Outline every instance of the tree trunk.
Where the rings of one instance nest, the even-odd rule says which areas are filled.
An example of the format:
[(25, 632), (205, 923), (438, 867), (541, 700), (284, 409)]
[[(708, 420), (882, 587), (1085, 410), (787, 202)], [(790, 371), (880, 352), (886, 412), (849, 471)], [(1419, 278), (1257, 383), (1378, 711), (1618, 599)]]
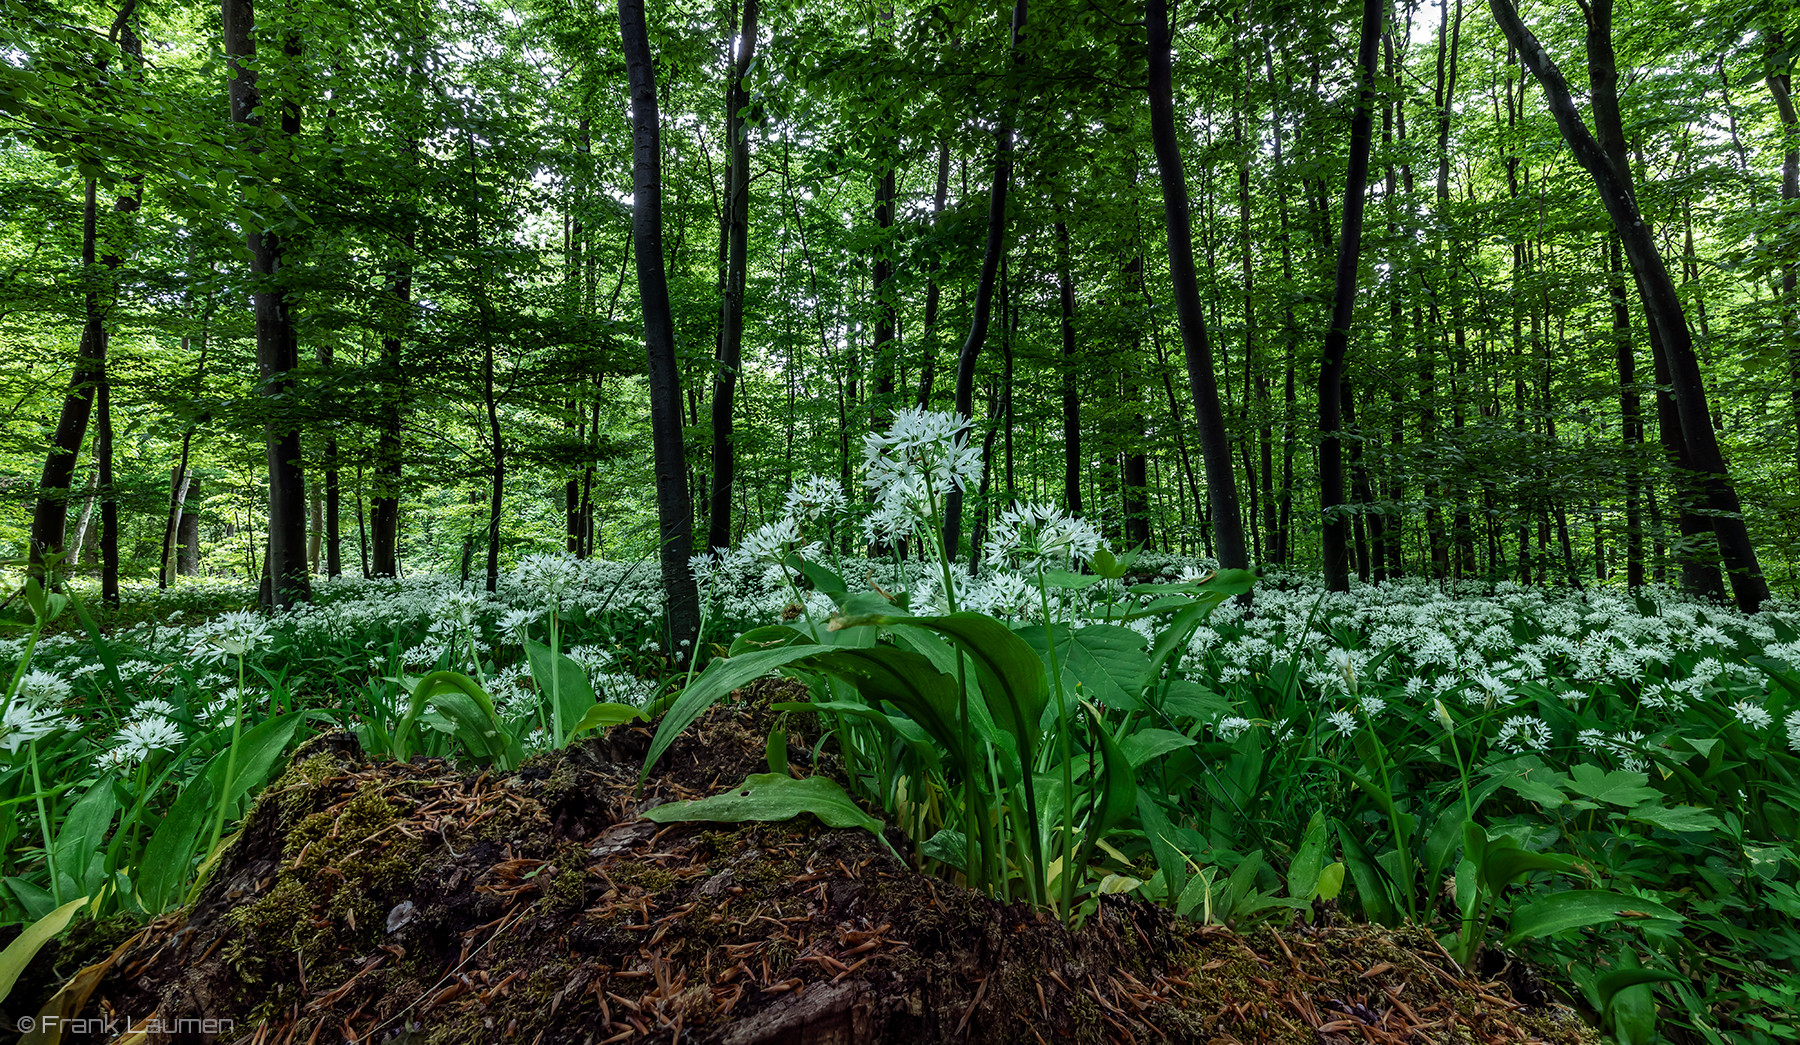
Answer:
[[(198, 511), (188, 511), (185, 506), (177, 529), (174, 566), (177, 576), (194, 576), (199, 574), (199, 527), (200, 519)], [(198, 500), (198, 483), (190, 473), (186, 481), (188, 502)]]
[(1079, 394), (1074, 323), (1074, 290), (1067, 224), (1058, 220), (1054, 226), (1061, 312), (1060, 323), (1062, 352), (1061, 367), (1061, 384), (1064, 454), (1064, 493), (1068, 510), (1077, 516), (1083, 512), (1080, 487), (1082, 468)]
[(736, 468), (733, 428), (733, 402), (741, 361), (746, 286), (750, 150), (747, 125), (742, 113), (750, 101), (742, 82), (754, 58), (757, 34), (758, 0), (745, 0), (736, 53), (726, 91), (726, 128), (730, 161), (727, 192), (722, 214), (726, 238), (726, 263), (721, 296), (721, 322), (711, 405), (712, 445), (712, 474), (709, 489), (707, 548), (731, 546), (731, 514)]
[(1591, 96), (1600, 133), (1616, 144), (1608, 149), (1591, 134), (1574, 105), (1568, 84), (1557, 66), (1520, 19), (1510, 0), (1489, 0), (1498, 22), (1540, 84), (1567, 144), (1594, 181), (1633, 268), (1652, 324), (1660, 333), (1684, 441), (1704, 491), (1720, 549), (1740, 610), (1755, 613), (1769, 593), (1711, 422), (1705, 389), (1680, 299), (1653, 236), (1636, 203), (1622, 149), (1623, 139), (1612, 83), (1617, 81), (1611, 50), (1611, 0), (1593, 0), (1587, 8)]
[(673, 652), (696, 640), (699, 626), (698, 592), (688, 563), (692, 550), (692, 517), (682, 433), (682, 401), (662, 241), (661, 150), (656, 85), (642, 0), (619, 0), (621, 31), (630, 89), (634, 154), (632, 223), (635, 264), (644, 322), (660, 534), (659, 549), (662, 579), (667, 596)]
[(1319, 417), (1323, 569), (1326, 586), (1332, 591), (1348, 591), (1348, 565), (1345, 543), (1349, 521), (1346, 512), (1341, 437), (1343, 369), (1353, 317), (1361, 248), (1362, 223), (1372, 134), (1372, 106), (1383, 0), (1364, 0), (1358, 53), (1359, 95), (1352, 117), (1349, 160), (1335, 273), (1333, 302), (1319, 377)]
[(1608, 238), (1608, 285), (1613, 314), (1616, 366), (1620, 391), (1621, 435), (1624, 459), (1623, 474), (1628, 588), (1636, 591), (1646, 584), (1642, 521), (1640, 508), (1643, 423), (1636, 374), (1636, 361), (1624, 277), (1621, 250), (1617, 236)]
[[(271, 604), (282, 608), (311, 599), (306, 557), (306, 503), (299, 427), (283, 415), (295, 395), (293, 374), (298, 362), (298, 349), (283, 278), (283, 246), (277, 235), (254, 226), (246, 230), (246, 243), (251, 254), (258, 368), (271, 417), (264, 424), (266, 458), (270, 489), (268, 548), (271, 582), (268, 587)], [(252, 151), (262, 152), (263, 121), (252, 0), (222, 0), (224, 51), (228, 58), (230, 108), (233, 122), (249, 129)], [(283, 105), (279, 127), (284, 138), (298, 134), (299, 112), (294, 104)], [(297, 44), (291, 36), (283, 53), (296, 54)]]
[[(105, 378), (107, 339), (100, 302), (96, 261), (97, 217), (95, 180), (87, 179), (83, 212), (81, 262), (88, 285), (84, 293), (85, 317), (78, 353), (40, 480), (30, 536), (29, 554), (32, 574), (43, 578), (45, 560), (64, 551), (68, 500), (75, 467), (93, 409), (97, 385)], [(62, 572), (76, 565), (71, 557)]]
[(1148, 83), (1152, 136), (1162, 189), (1174, 301), (1182, 338), (1206, 480), (1212, 528), (1220, 565), (1225, 568), (1244, 568), (1249, 565), (1237, 493), (1232, 455), (1219, 396), (1206, 324), (1199, 295), (1193, 253), (1189, 198), (1176, 132), (1172, 88), (1171, 26), (1167, 0), (1146, 0)]
[[(1013, 162), (1013, 103), (1006, 103), (996, 136), (997, 150), (988, 210), (986, 237), (969, 332), (959, 352), (955, 390), (955, 410), (966, 422), (972, 421), (973, 387), (976, 361), (985, 342), (1000, 261), (1005, 251), (1006, 207)], [(951, 558), (957, 554), (961, 538), (962, 493), (953, 489), (945, 492), (944, 548)], [(1027, 16), (1027, 0), (1014, 0), (1011, 17), (1010, 43), (1013, 66), (1021, 61), (1020, 44)]]
[[(923, 355), (921, 363), (917, 405), (920, 409), (928, 408), (934, 384), (936, 359), (936, 327), (940, 304), (941, 290), (936, 278), (939, 265), (934, 256), (928, 266), (927, 289), (921, 336)], [(937, 158), (937, 177), (933, 200), (932, 227), (934, 234), (938, 231), (942, 213), (947, 201), (949, 166), (949, 148), (947, 140), (940, 143)]]
[(97, 407), (96, 414), (95, 455), (100, 497), (101, 530), (99, 542), (101, 561), (102, 600), (105, 605), (119, 606), (118, 510), (113, 465), (113, 434), (110, 405), (110, 380), (103, 371), (96, 390)]
[[(1792, 95), (1790, 73), (1775, 71), (1792, 57), (1786, 55), (1785, 33), (1779, 28), (1768, 30), (1766, 43), (1768, 70), (1766, 80), (1779, 115), (1784, 139), (1781, 186), (1781, 198), (1789, 222), (1796, 220), (1796, 207), (1800, 207), (1800, 121)], [(1795, 468), (1800, 471), (1800, 298), (1797, 294), (1797, 282), (1800, 278), (1800, 261), (1791, 245), (1784, 252), (1780, 274), (1781, 301), (1778, 307), (1784, 318), (1782, 329), (1786, 332), (1786, 351), (1789, 368), (1790, 393), (1795, 425)]]

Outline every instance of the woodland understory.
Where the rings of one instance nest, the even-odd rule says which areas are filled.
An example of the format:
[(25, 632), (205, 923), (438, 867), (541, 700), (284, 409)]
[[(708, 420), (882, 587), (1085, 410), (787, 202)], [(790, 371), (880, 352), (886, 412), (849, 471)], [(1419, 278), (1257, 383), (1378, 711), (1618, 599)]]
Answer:
[(1028, 1023), (1089, 1040), (1499, 1040), (1778, 1043), (1800, 1027), (1800, 122), (1791, 93), (1800, 11), (1785, 0), (1301, 4), (877, 3), (255, 0), (0, 0), (0, 954), (0, 1013), (229, 1016), (247, 1040), (476, 1040), (604, 1026), (603, 1039), (1017, 1040)]

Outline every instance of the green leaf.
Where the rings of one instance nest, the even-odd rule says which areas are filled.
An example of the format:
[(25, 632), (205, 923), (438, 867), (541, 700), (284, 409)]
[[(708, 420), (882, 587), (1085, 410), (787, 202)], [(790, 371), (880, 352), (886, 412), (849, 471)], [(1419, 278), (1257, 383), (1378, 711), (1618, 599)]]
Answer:
[(579, 720), (569, 729), (568, 734), (570, 738), (589, 730), (608, 728), (644, 718), (642, 709), (628, 705), (608, 702), (593, 704)]
[(1158, 728), (1142, 728), (1128, 735), (1120, 743), (1120, 749), (1133, 767), (1140, 767), (1160, 756), (1181, 748), (1193, 746), (1195, 741), (1181, 733)]
[[(57, 831), (54, 850), (60, 874), (71, 882), (85, 897), (98, 887), (99, 882), (90, 882), (82, 872), (87, 866), (91, 855), (100, 848), (119, 806), (111, 777), (104, 776), (72, 804)], [(72, 894), (66, 890), (63, 894), (67, 898)]]
[[(181, 896), (191, 867), (195, 849), (212, 823), (214, 785), (211, 772), (204, 770), (183, 788), (148, 842), (135, 873), (138, 904), (148, 913), (154, 916), (166, 910), (174, 898)], [(213, 761), (223, 760), (226, 754), (222, 751)]]
[(1515, 775), (1507, 778), (1503, 785), (1528, 800), (1536, 803), (1548, 810), (1568, 804), (1568, 797), (1562, 787), (1570, 784), (1569, 777), (1553, 772), (1544, 777), (1531, 777)]
[(1036, 625), (1020, 629), (1018, 635), (1041, 656), (1046, 678), (1050, 662), (1049, 635), (1054, 633), (1056, 641), (1055, 656), (1061, 671), (1064, 693), (1072, 698), (1078, 691), (1085, 698), (1096, 701), (1111, 709), (1131, 711), (1141, 706), (1139, 697), (1150, 668), (1150, 660), (1143, 650), (1146, 639), (1136, 631), (1114, 625), (1095, 625), (1074, 629)]
[[(639, 778), (640, 789), (657, 762), (679, 735), (714, 703), (738, 688), (789, 664), (817, 653), (822, 647), (791, 629), (783, 629), (791, 634), (785, 643), (775, 647), (747, 652), (734, 652), (728, 657), (715, 658), (679, 695), (659, 722), (658, 730), (646, 754)], [(758, 632), (750, 632), (740, 638), (739, 643), (750, 639)]]
[[(63, 904), (24, 928), (0, 954), (0, 1001), (4, 1001), (10, 994), (20, 976), (41, 948), (63, 930), (81, 907), (87, 903), (87, 898), (83, 897)], [(20, 1020), (21, 1029), (28, 1027), (30, 1020)]]
[(1491, 840), (1486, 852), (1479, 861), (1480, 872), (1483, 883), (1493, 895), (1498, 895), (1508, 886), (1526, 874), (1542, 871), (1565, 873), (1573, 870), (1577, 862), (1575, 858), (1566, 855), (1527, 851), (1520, 848), (1508, 838)]
[(395, 730), (396, 757), (408, 757), (411, 732), (428, 705), (454, 724), (456, 738), (472, 758), (508, 769), (522, 759), (518, 743), (509, 735), (495, 713), (490, 698), (475, 680), (456, 672), (434, 671), (413, 684), (408, 711)]
[(1684, 805), (1664, 806), (1658, 801), (1644, 803), (1625, 814), (1629, 820), (1650, 824), (1674, 832), (1704, 832), (1724, 830), (1725, 825), (1717, 816), (1700, 807)]
[(1342, 861), (1336, 861), (1326, 866), (1321, 872), (1315, 896), (1319, 899), (1330, 901), (1334, 900), (1340, 895), (1345, 878), (1346, 867)]
[(1574, 889), (1545, 896), (1513, 908), (1510, 921), (1510, 930), (1502, 946), (1511, 947), (1524, 940), (1534, 939), (1589, 925), (1648, 919), (1678, 925), (1685, 919), (1674, 911), (1654, 901), (1609, 890), (1595, 889)]
[(1619, 806), (1630, 807), (1661, 798), (1661, 793), (1647, 785), (1649, 777), (1645, 773), (1620, 770), (1608, 771), (1589, 763), (1583, 763), (1572, 767), (1570, 789), (1587, 797)]
[(1300, 847), (1289, 866), (1287, 880), (1289, 897), (1310, 900), (1314, 896), (1321, 877), (1325, 845), (1328, 833), (1328, 823), (1322, 811), (1315, 811), (1309, 821)]
[(245, 731), (239, 739), (236, 775), (228, 792), (222, 787), (225, 760), (217, 757), (209, 765), (215, 794), (223, 793), (225, 801), (234, 809), (240, 800), (261, 786), (283, 754), (304, 719), (299, 713), (271, 717)]
[(838, 783), (822, 775), (797, 780), (784, 774), (767, 773), (751, 775), (739, 786), (727, 792), (702, 799), (668, 803), (645, 811), (644, 817), (658, 823), (697, 821), (738, 823), (748, 821), (783, 821), (808, 812), (828, 826), (838, 828), (862, 828), (881, 838), (884, 824), (860, 809)]
[(524, 645), (533, 679), (544, 697), (555, 702), (556, 721), (564, 733), (556, 738), (559, 743), (575, 732), (570, 725), (582, 721), (590, 708), (596, 704), (597, 698), (586, 673), (579, 664), (565, 654), (554, 652), (546, 645), (528, 639)]
[(958, 613), (933, 617), (886, 618), (882, 623), (930, 629), (949, 638), (974, 666), (984, 702), (997, 725), (1016, 739), (1019, 757), (1025, 765), (1032, 763), (1040, 735), (1040, 721), (1050, 696), (1042, 661), (1032, 648), (1002, 622), (979, 613)]

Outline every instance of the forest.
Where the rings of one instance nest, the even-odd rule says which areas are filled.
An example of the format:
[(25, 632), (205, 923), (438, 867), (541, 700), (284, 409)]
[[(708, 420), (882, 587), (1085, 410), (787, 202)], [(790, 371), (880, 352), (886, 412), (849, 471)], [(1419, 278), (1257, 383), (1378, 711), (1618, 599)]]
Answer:
[[(844, 1041), (1067, 1040), (1415, 1041), (1440, 1024), (1469, 1041), (1780, 1043), (1800, 1027), (1800, 119), (1791, 94), (1800, 12), (1789, 0), (1372, 0), (1338, 5), (1193, 3), (456, 0), (0, 0), (0, 833), (0, 1013), (46, 1043), (85, 1011), (154, 1019), (121, 1040), (498, 1040), (789, 1041), (843, 1022)], [(1278, 1001), (1270, 961), (1316, 985)], [(1084, 962), (1119, 974), (1064, 984)]]

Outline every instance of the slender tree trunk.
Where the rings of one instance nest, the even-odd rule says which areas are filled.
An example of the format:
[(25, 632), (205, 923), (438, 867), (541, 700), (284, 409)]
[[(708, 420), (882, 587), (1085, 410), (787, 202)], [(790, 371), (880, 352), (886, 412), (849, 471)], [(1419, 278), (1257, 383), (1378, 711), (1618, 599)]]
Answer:
[[(1704, 490), (1714, 529), (1740, 610), (1755, 613), (1769, 593), (1713, 428), (1703, 381), (1680, 299), (1650, 229), (1637, 206), (1622, 148), (1607, 148), (1590, 133), (1575, 106), (1564, 75), (1520, 19), (1510, 0), (1489, 0), (1497, 20), (1542, 86), (1566, 143), (1593, 180), (1630, 261), (1652, 324), (1660, 333), (1684, 443)], [(1624, 142), (1612, 83), (1617, 80), (1611, 52), (1611, 0), (1594, 0), (1588, 5), (1590, 86), (1597, 127), (1606, 138)]]
[(692, 551), (692, 509), (687, 486), (682, 434), (681, 392), (662, 243), (660, 126), (655, 79), (642, 0), (619, 0), (621, 30), (630, 88), (634, 151), (632, 224), (634, 253), (645, 329), (660, 535), (659, 547), (662, 579), (667, 594), (670, 629), (676, 644), (695, 641), (699, 625), (698, 593), (688, 561)]
[[(969, 331), (959, 353), (955, 389), (955, 411), (966, 421), (972, 421), (973, 387), (976, 362), (986, 338), (1000, 261), (1005, 252), (1006, 204), (1012, 174), (1014, 133), (1012, 105), (1008, 104), (1004, 110), (996, 137), (997, 145), (995, 165), (988, 210), (986, 239)], [(947, 491), (943, 540), (947, 554), (953, 557), (958, 553), (961, 537), (962, 493), (957, 490)], [(1013, 66), (1021, 61), (1020, 45), (1027, 17), (1027, 0), (1014, 0), (1011, 17), (1010, 43)]]
[[(299, 427), (295, 421), (282, 416), (295, 394), (293, 373), (298, 363), (298, 348), (283, 273), (283, 245), (276, 235), (251, 225), (245, 235), (251, 255), (258, 369), (271, 416), (264, 426), (270, 492), (268, 550), (270, 567), (269, 600), (279, 608), (310, 599), (310, 583), (306, 561), (306, 510)], [(230, 107), (233, 122), (248, 129), (253, 151), (263, 152), (264, 116), (260, 88), (252, 0), (222, 0), (225, 52), (228, 58)], [(280, 122), (282, 138), (290, 139), (299, 132), (299, 110), (292, 103), (283, 106)], [(293, 38), (282, 50), (291, 56), (298, 45)]]
[[(97, 385), (105, 378), (107, 339), (101, 306), (96, 261), (97, 217), (95, 180), (87, 179), (83, 211), (81, 262), (88, 285), (84, 293), (85, 317), (78, 353), (41, 477), (31, 530), (29, 555), (34, 576), (43, 577), (45, 559), (64, 551), (68, 498), (77, 461), (95, 402)], [(77, 551), (63, 567), (63, 572), (74, 566), (80, 540), (75, 541)]]
[(1640, 507), (1643, 424), (1636, 374), (1636, 362), (1620, 245), (1616, 236), (1608, 237), (1608, 284), (1613, 313), (1616, 365), (1618, 377), (1624, 464), (1623, 473), (1628, 587), (1633, 590), (1641, 589), (1646, 582), (1641, 511)]
[(1083, 512), (1080, 487), (1082, 464), (1079, 394), (1074, 323), (1074, 292), (1068, 230), (1065, 222), (1059, 221), (1054, 224), (1061, 314), (1060, 321), (1062, 351), (1061, 368), (1061, 384), (1064, 454), (1064, 495), (1069, 512), (1079, 515)]
[[(1781, 185), (1781, 198), (1791, 223), (1800, 209), (1800, 123), (1791, 89), (1791, 74), (1776, 71), (1792, 60), (1786, 52), (1785, 32), (1779, 28), (1768, 30), (1766, 43), (1768, 70), (1766, 80), (1779, 115), (1784, 139)], [(1780, 275), (1781, 301), (1777, 309), (1783, 317), (1790, 384), (1790, 394), (1795, 426), (1795, 469), (1800, 472), (1800, 295), (1796, 294), (1800, 271), (1800, 251), (1789, 245), (1784, 252)]]
[[(921, 410), (929, 406), (934, 384), (936, 360), (936, 329), (940, 305), (941, 289), (936, 278), (938, 263), (934, 258), (928, 266), (927, 289), (921, 336), (923, 354), (921, 362), (917, 404)], [(937, 177), (933, 200), (932, 229), (937, 233), (947, 198), (949, 175), (949, 146), (946, 140), (940, 142), (937, 158)]]
[(1235, 480), (1235, 469), (1221, 405), (1194, 263), (1188, 191), (1176, 134), (1172, 82), (1171, 23), (1167, 0), (1146, 0), (1148, 87), (1153, 141), (1162, 189), (1174, 301), (1180, 327), (1207, 485), (1211, 520), (1220, 565), (1225, 568), (1246, 568), (1249, 564)]
[(96, 390), (97, 407), (96, 414), (95, 454), (100, 496), (101, 533), (100, 537), (102, 600), (105, 605), (117, 607), (120, 603), (118, 538), (119, 532), (118, 507), (113, 464), (113, 432), (110, 403), (110, 380), (103, 371)]
[[(174, 569), (178, 576), (196, 576), (199, 572), (199, 512), (184, 510), (176, 536), (175, 558)], [(187, 483), (187, 500), (192, 501), (199, 499), (198, 483), (190, 473)]]
[(1348, 590), (1348, 566), (1345, 544), (1349, 521), (1346, 515), (1341, 436), (1343, 370), (1353, 317), (1361, 249), (1362, 224), (1372, 133), (1372, 115), (1377, 48), (1380, 33), (1382, 0), (1364, 0), (1358, 53), (1359, 95), (1352, 117), (1349, 161), (1334, 282), (1333, 306), (1325, 341), (1319, 381), (1320, 474), (1324, 578), (1330, 591)]
[(734, 394), (741, 365), (747, 262), (749, 183), (749, 129), (742, 114), (750, 99), (742, 83), (754, 58), (757, 32), (758, 0), (745, 0), (737, 47), (726, 94), (726, 126), (730, 163), (723, 219), (728, 243), (721, 299), (721, 324), (711, 406), (713, 468), (709, 490), (707, 547), (729, 547), (731, 543), (731, 514), (736, 468), (733, 423)]

